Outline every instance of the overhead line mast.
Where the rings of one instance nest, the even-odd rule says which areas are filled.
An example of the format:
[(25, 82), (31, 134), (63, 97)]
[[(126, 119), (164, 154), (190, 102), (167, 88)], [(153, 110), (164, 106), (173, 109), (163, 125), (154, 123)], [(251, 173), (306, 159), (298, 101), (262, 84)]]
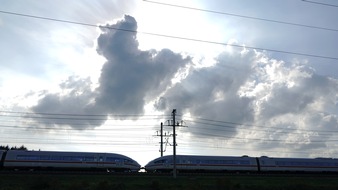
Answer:
[[(173, 136), (173, 144), (169, 144), (172, 146), (173, 146), (173, 167), (173, 177), (176, 178), (177, 176), (177, 170), (176, 151), (176, 145), (177, 147), (176, 138), (176, 127), (186, 127), (184, 126), (183, 125), (183, 121), (179, 122), (176, 122), (176, 109), (173, 109), (172, 114), (172, 120), (167, 120), (168, 124), (164, 126), (169, 126), (173, 127), (173, 134), (165, 133), (163, 136), (163, 123), (161, 122), (160, 136), (157, 131), (157, 136), (159, 136), (161, 137), (160, 146), (161, 157), (163, 156), (163, 152), (166, 150), (163, 150), (163, 146), (164, 144), (167, 145), (169, 137)], [(163, 141), (163, 137), (166, 137), (166, 141), (164, 143)]]
[(176, 165), (176, 128), (175, 123), (176, 109), (173, 109), (172, 113), (173, 119), (173, 177), (176, 178), (176, 177), (177, 173), (176, 175), (177, 170)]

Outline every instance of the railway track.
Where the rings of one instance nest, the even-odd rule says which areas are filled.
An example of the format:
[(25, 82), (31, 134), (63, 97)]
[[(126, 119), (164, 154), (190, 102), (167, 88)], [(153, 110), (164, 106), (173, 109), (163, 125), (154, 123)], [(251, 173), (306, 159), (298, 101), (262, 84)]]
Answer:
[[(6, 170), (4, 171), (0, 171), (0, 176), (3, 175), (41, 175), (45, 176), (50, 175), (58, 175), (63, 176), (61, 175), (70, 176), (75, 175), (79, 176), (84, 175), (92, 175), (96, 176), (100, 175), (105, 176), (112, 176), (135, 177), (167, 177), (169, 178), (173, 176), (171, 173), (156, 173), (136, 172), (138, 173), (132, 172), (116, 172), (94, 171), (12, 171)], [(313, 177), (322, 178), (338, 178), (338, 173), (178, 173), (176, 177), (254, 177), (291, 177), (293, 178), (298, 177), (305, 178), (309, 177), (309, 178)]]

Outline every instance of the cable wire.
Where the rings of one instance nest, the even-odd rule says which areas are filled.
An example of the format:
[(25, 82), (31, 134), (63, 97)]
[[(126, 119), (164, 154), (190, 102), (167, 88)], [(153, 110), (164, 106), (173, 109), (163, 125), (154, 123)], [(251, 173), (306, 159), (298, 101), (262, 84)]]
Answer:
[(323, 3), (315, 1), (306, 0), (302, 0), (303, 2), (315, 4), (327, 6), (334, 7), (336, 7), (337, 9), (338, 5), (329, 4), (327, 3)]
[[(326, 130), (325, 131), (321, 130), (308, 130), (304, 129), (290, 128), (285, 128), (283, 129), (275, 127), (265, 127), (269, 130), (273, 129), (277, 130), (275, 129), (284, 130), (296, 130), (306, 132), (323, 132), (334, 133), (338, 133), (338, 131)], [(239, 123), (237, 126), (235, 126), (225, 125), (209, 123), (201, 122), (190, 120), (184, 120), (187, 121), (199, 124), (214, 126), (219, 127), (232, 128), (237, 129), (241, 128), (242, 130), (243, 128)], [(265, 131), (267, 130), (255, 129), (254, 130), (261, 131)], [(246, 128), (244, 128), (244, 129), (248, 129)]]
[(190, 41), (219, 45), (235, 47), (240, 48), (244, 48), (254, 50), (267, 51), (286, 54), (296, 55), (310, 57), (319, 58), (323, 59), (338, 60), (338, 57), (327, 56), (323, 55), (319, 55), (307, 53), (297, 52), (282, 50), (267, 48), (258, 47), (242, 45), (237, 45), (235, 44), (212, 41), (186, 37), (176, 36), (165, 34), (138, 31), (134, 30), (119, 28), (108, 26), (98, 26), (94, 24), (85, 23), (66, 20), (57, 19), (46, 17), (37, 16), (6, 11), (4, 11), (0, 10), (0, 13), (19, 16), (52, 21), (61, 22), (71, 24), (82, 25), (84, 26), (97, 27), (120, 31), (148, 35), (160, 37)]
[[(302, 24), (289, 22), (277, 20), (275, 20), (264, 18), (255, 17), (242, 15), (231, 13), (217, 11), (204, 9), (197, 8), (179, 5), (166, 3), (159, 2), (155, 1), (147, 0), (142, 0), (145, 2), (162, 5), (167, 6), (192, 10), (196, 11), (200, 11), (210, 13), (225, 15), (236, 17), (263, 21), (276, 23), (281, 24), (296, 26), (310, 28), (324, 30), (329, 31), (338, 32), (338, 29), (334, 29), (325, 27), (321, 27), (317, 26), (309, 25)], [(319, 3), (318, 4), (328, 5), (330, 4)], [(308, 1), (302, 0), (306, 2), (310, 2), (314, 3), (312, 1)]]

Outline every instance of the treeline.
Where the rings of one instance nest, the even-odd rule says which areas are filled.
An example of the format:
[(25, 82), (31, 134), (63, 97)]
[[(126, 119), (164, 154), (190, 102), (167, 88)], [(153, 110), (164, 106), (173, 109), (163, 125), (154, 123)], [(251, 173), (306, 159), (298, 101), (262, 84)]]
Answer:
[(6, 146), (0, 145), (0, 150), (28, 150), (27, 147), (26, 147), (23, 145), (19, 147), (16, 146), (12, 147), (7, 146), (9, 145)]

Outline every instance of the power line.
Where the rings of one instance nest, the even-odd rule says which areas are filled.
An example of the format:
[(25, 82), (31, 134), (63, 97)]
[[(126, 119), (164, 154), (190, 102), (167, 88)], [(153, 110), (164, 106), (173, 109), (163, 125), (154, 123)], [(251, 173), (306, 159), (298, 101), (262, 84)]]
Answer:
[[(282, 128), (274, 127), (258, 126), (261, 128), (246, 128), (243, 126), (253, 126), (258, 127), (255, 125), (238, 123), (223, 121), (219, 121), (215, 120), (198, 118), (198, 120), (211, 121), (209, 122), (202, 122), (194, 120), (185, 120), (185, 122), (190, 122), (198, 124), (194, 129), (214, 130), (228, 132), (234, 132), (240, 129), (245, 130), (245, 132), (257, 132), (272, 133), (270, 132), (281, 134), (295, 134), (314, 133), (319, 136), (332, 135), (332, 133), (337, 133), (338, 131), (326, 130), (314, 130), (291, 128)], [(73, 130), (75, 131), (80, 129), (75, 128), (47, 127), (53, 125), (57, 125), (82, 126), (88, 126), (88, 123), (76, 123), (58, 122), (58, 120), (54, 122), (46, 120), (33, 121), (25, 122), (21, 124), (11, 124), (19, 122), (16, 120), (5, 120), (0, 122), (0, 127), (5, 128), (19, 129), (21, 128), (25, 129), (44, 130)], [(113, 130), (132, 130), (144, 130), (144, 127), (151, 128), (155, 127), (158, 124), (143, 124), (138, 122), (137, 124), (105, 124), (105, 127), (113, 127), (110, 129), (98, 129), (86, 128), (86, 130), (108, 131)], [(43, 127), (28, 127), (20, 126), (24, 124), (28, 126), (41, 125), (46, 125)], [(212, 126), (218, 128), (202, 127), (204, 126)], [(83, 121), (83, 118), (78, 119)], [(49, 119), (48, 117), (43, 119)], [(62, 117), (58, 119), (63, 119)]]
[[(305, 154), (309, 154), (309, 152), (299, 151), (281, 151), (265, 150), (255, 150), (249, 149), (237, 148), (221, 147), (223, 148), (215, 147), (199, 146), (199, 148), (205, 148), (209, 150), (211, 149), (209, 148), (218, 149), (235, 150), (247, 151), (252, 152), (263, 152), (280, 153), (290, 153)], [(190, 146), (184, 146), (182, 147), (180, 148), (182, 149), (184, 149)], [(318, 153), (322, 153), (322, 150), (320, 149)]]
[[(48, 127), (27, 127), (15, 125), (1, 125), (0, 123), (0, 127), (3, 129), (4, 128), (23, 129), (28, 130), (28, 129), (37, 130), (61, 130), (74, 131), (78, 131), (81, 129), (73, 128), (66, 128)], [(99, 129), (89, 128), (85, 128), (85, 130), (94, 131), (109, 131), (118, 130), (122, 130), (122, 128), (116, 128), (118, 129), (113, 128), (109, 129)], [(135, 126), (140, 126), (144, 127), (145, 126), (149, 126), (153, 128), (155, 126), (153, 125), (132, 125)], [(137, 128), (142, 131), (145, 129), (143, 128)], [(123, 130), (129, 129), (127, 128), (123, 128)], [(133, 130), (135, 130), (134, 127)], [(119, 126), (121, 125), (116, 125)]]
[[(189, 117), (183, 116), (186, 118), (190, 118), (194, 120), (198, 120), (207, 121), (219, 123), (231, 124), (235, 125), (248, 126), (264, 127), (266, 126), (257, 125), (249, 124), (247, 124), (234, 122), (224, 121), (209, 119), (197, 117)], [(188, 120), (183, 120), (186, 121), (190, 121)], [(194, 122), (193, 120), (192, 122)]]
[(240, 48), (253, 49), (251, 50), (269, 51), (279, 53), (295, 55), (310, 57), (325, 59), (338, 60), (338, 57), (334, 57), (322, 55), (318, 55), (314, 54), (297, 52), (267, 48), (255, 47), (253, 46), (239, 45), (214, 41), (204, 40), (200, 39), (177, 36), (155, 33), (138, 31), (134, 30), (118, 28), (109, 26), (98, 26), (94, 24), (91, 24), (66, 20), (57, 19), (45, 17), (31, 15), (18, 13), (13, 12), (3, 11), (0, 10), (0, 13), (19, 16), (52, 21), (79, 25), (104, 28), (114, 30), (126, 32), (135, 33), (154, 36), (168, 38), (175, 39), (205, 43), (218, 45), (235, 47)]
[(296, 143), (301, 143), (305, 142), (312, 143), (317, 143), (334, 142), (338, 142), (338, 140), (335, 139), (331, 140), (330, 139), (324, 140), (307, 140), (305, 139), (304, 141), (300, 140), (296, 141), (292, 141), (284, 139), (272, 139), (254, 138), (241, 137), (231, 136), (224, 136), (220, 134), (211, 134), (200, 132), (195, 132), (195, 134), (199, 134), (201, 135), (211, 137), (209, 136), (220, 137), (227, 139), (233, 139), (249, 141), (253, 141), (268, 142), (282, 142), (295, 144)]
[(338, 5), (331, 4), (318, 2), (316, 1), (302, 0), (303, 2), (315, 4), (327, 6), (334, 7), (338, 7)]
[[(250, 19), (263, 21), (276, 23), (281, 24), (296, 26), (310, 28), (324, 30), (336, 32), (338, 32), (338, 29), (334, 29), (325, 27), (321, 27), (317, 26), (309, 25), (302, 24), (289, 22), (277, 20), (275, 20), (264, 18), (255, 17), (242, 15), (231, 13), (217, 11), (204, 9), (191, 7), (173, 4), (166, 3), (148, 0), (142, 0), (145, 2), (162, 5), (174, 7), (179, 8), (187, 9), (197, 11), (199, 11), (211, 13), (225, 15)], [(312, 2), (310, 1), (305, 1), (308, 2)], [(323, 3), (319, 3), (317, 4), (321, 4)], [(323, 5), (327, 5), (329, 4), (325, 4)], [(302, 0), (304, 1), (306, 0)]]
[[(246, 124), (233, 122), (223, 121), (201, 118), (191, 118), (194, 120), (185, 120), (185, 122), (190, 122), (198, 124), (210, 126), (219, 127), (220, 128), (204, 128), (206, 130), (218, 130), (225, 131), (234, 132), (238, 129), (243, 129), (247, 132), (253, 131), (256, 132), (260, 132), (271, 133), (271, 130), (277, 130), (272, 132), (280, 134), (282, 133), (289, 134), (291, 133), (294, 134), (313, 133), (319, 133), (314, 135), (322, 136), (329, 135), (333, 133), (337, 133), (338, 131), (334, 131), (312, 130), (292, 128), (285, 128), (269, 127), (250, 124)], [(0, 126), (3, 128), (8, 128), (19, 129), (21, 128), (39, 130), (80, 130), (73, 127), (71, 128), (47, 127), (50, 125), (57, 125), (82, 126), (88, 126), (88, 123), (77, 123), (59, 122), (62, 120), (73, 120), (77, 121), (84, 120), (102, 120), (104, 119), (92, 118), (84, 118), (52, 117), (39, 117), (29, 116), (7, 115), (0, 115), (0, 117), (18, 117), (34, 119), (39, 119), (39, 121), (31, 121), (23, 123), (28, 126), (41, 124), (47, 126), (43, 127), (25, 127), (13, 124), (3, 124), (8, 123), (19, 122), (16, 120), (5, 120), (0, 122), (2, 123)], [(106, 131), (122, 129), (128, 129), (139, 130), (142, 126), (142, 130), (146, 127), (153, 127), (157, 124), (139, 124), (108, 124), (104, 126), (114, 127), (111, 129), (93, 129), (89, 128), (85, 130), (91, 130)], [(58, 115), (66, 116), (68, 114), (62, 114), (54, 113), (56, 114), (46, 113), (39, 113), (39, 114), (51, 116)], [(20, 112), (0, 111), (0, 112), (13, 113), (28, 113), (34, 115), (34, 113), (26, 112)], [(244, 126), (248, 126), (261, 127), (259, 128), (244, 128)], [(76, 116), (89, 116), (87, 115), (76, 114)], [(198, 125), (198, 129), (203, 129), (203, 127), (199, 126)], [(47, 121), (50, 119), (57, 120), (55, 121)], [(150, 120), (156, 119), (160, 119), (158, 118), (154, 118)], [(200, 122), (202, 121), (209, 121), (207, 122)], [(330, 133), (330, 134), (322, 134), (324, 133)], [(293, 132), (289, 132), (291, 129)], [(94, 116), (99, 116), (97, 115), (91, 115)], [(300, 131), (298, 132), (294, 132), (295, 131)], [(89, 123), (93, 125), (93, 123)], [(264, 128), (266, 129), (259, 129)]]
[(75, 116), (92, 117), (104, 117), (108, 116), (125, 117), (129, 117), (133, 116), (138, 117), (142, 116), (143, 117), (162, 117), (167, 116), (169, 117), (170, 115), (159, 115), (135, 114), (84, 114), (66, 113), (55, 113), (37, 112), (26, 112), (8, 111), (0, 110), (0, 113), (17, 114), (34, 115), (43, 115), (60, 116)]
[[(276, 130), (296, 130), (306, 132), (324, 132), (333, 133), (337, 133), (338, 131), (324, 130), (326, 131), (320, 130), (308, 130), (304, 129), (290, 128), (285, 128), (283, 129), (275, 127), (264, 127), (268, 129), (267, 130), (257, 129), (253, 129), (259, 131)], [(209, 123), (196, 121), (190, 120), (185, 120), (183, 121), (190, 122), (206, 125), (221, 127), (230, 128), (239, 129), (237, 128), (243, 129), (248, 129), (246, 128), (241, 127), (246, 125), (245, 124), (241, 125), (242, 124), (236, 124), (237, 126), (226, 125), (218, 124)], [(256, 125), (252, 125), (250, 126), (254, 126)]]
[[(28, 116), (23, 116), (11, 115), (8, 115), (4, 116), (0, 116), (1, 117), (5, 117), (18, 118), (35, 119), (53, 120), (73, 121), (77, 121), (81, 120), (88, 121), (98, 121), (115, 120), (121, 120), (119, 119), (109, 119), (93, 118), (75, 117), (46, 117)], [(149, 119), (148, 117), (148, 120), (160, 119), (162, 118), (157, 118)], [(142, 118), (139, 120), (147, 120)], [(128, 117), (124, 118), (127, 119), (128, 119)]]
[[(207, 132), (211, 134), (209, 135), (213, 135), (213, 134), (217, 137), (222, 137), (221, 131), (222, 132), (240, 133), (243, 134), (251, 135), (254, 133), (257, 135), (261, 134), (262, 135), (286, 135), (293, 135), (291, 134), (298, 135), (304, 135), (320, 137), (330, 137), (334, 135), (332, 133), (323, 131), (325, 133), (315, 133), (311, 131), (307, 132), (281, 131), (275, 131), (251, 129), (241, 129), (241, 131), (239, 131), (235, 128), (231, 129), (223, 128), (209, 128), (211, 127), (205, 128), (207, 127), (204, 128), (193, 126), (196, 127), (196, 130), (190, 132), (193, 134), (200, 131), (200, 130), (204, 132), (209, 131)], [(215, 133), (209, 132), (210, 131), (215, 131)]]

